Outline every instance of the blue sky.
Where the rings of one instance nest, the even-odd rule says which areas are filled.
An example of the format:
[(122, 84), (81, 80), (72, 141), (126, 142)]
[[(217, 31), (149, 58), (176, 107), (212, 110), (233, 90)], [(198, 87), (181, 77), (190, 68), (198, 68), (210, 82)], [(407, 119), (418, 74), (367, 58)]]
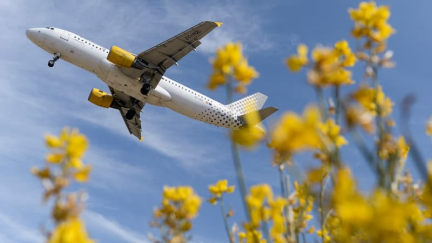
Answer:
[[(352, 25), (347, 12), (348, 7), (357, 7), (359, 1), (334, 0), (330, 1), (294, 0), (278, 1), (180, 1), (167, 0), (157, 1), (57, 1), (1, 0), (0, 5), (0, 54), (1, 109), (0, 158), (0, 242), (43, 242), (39, 227), (49, 222), (49, 206), (41, 206), (42, 185), (29, 173), (30, 166), (42, 166), (46, 149), (42, 140), (45, 133), (57, 134), (63, 126), (77, 127), (90, 139), (90, 148), (84, 160), (94, 166), (91, 180), (85, 187), (90, 196), (84, 217), (92, 237), (101, 242), (148, 242), (145, 235), (150, 231), (148, 224), (154, 207), (160, 202), (163, 185), (192, 185), (203, 198), (208, 198), (207, 185), (223, 178), (235, 183), (226, 130), (186, 118), (170, 110), (148, 105), (143, 110), (143, 143), (129, 135), (118, 112), (97, 107), (86, 101), (92, 87), (108, 90), (106, 85), (95, 76), (61, 60), (51, 69), (46, 66), (51, 56), (26, 39), (25, 30), (29, 28), (51, 26), (69, 30), (108, 48), (115, 44), (136, 54), (204, 20), (220, 21), (225, 23), (206, 37), (196, 53), (192, 53), (166, 72), (168, 77), (222, 102), (226, 99), (224, 90), (210, 92), (205, 87), (211, 69), (208, 61), (217, 47), (229, 41), (241, 41), (249, 61), (261, 75), (249, 88), (249, 93), (261, 92), (269, 96), (267, 103), (280, 109), (266, 124), (272, 125), (284, 111), (291, 110), (298, 112), (314, 100), (313, 90), (304, 82), (304, 74), (290, 74), (282, 61), (294, 52), (298, 42), (313, 46), (319, 43), (330, 45), (343, 38), (349, 38), (349, 31)], [(382, 71), (380, 75), (385, 91), (398, 105), (404, 96), (413, 92), (417, 97), (411, 125), (426, 158), (432, 157), (429, 138), (424, 135), (424, 123), (432, 112), (430, 91), (432, 70), (429, 66), (432, 22), (429, 11), (432, 6), (431, 1), (419, 0), (414, 2), (400, 1), (379, 1), (380, 5), (391, 3), (392, 15), (390, 22), (398, 32), (389, 40), (389, 48), (395, 51), (396, 69)], [(270, 166), (271, 154), (263, 145), (256, 150), (241, 153), (248, 185), (266, 182), (277, 188), (276, 170)], [(194, 227), (194, 242), (227, 242), (218, 209), (205, 203)], [(349, 147), (345, 158), (356, 171), (361, 182), (371, 183), (369, 171), (363, 159), (354, 148)], [(228, 197), (228, 203), (236, 208), (238, 223), (244, 220), (238, 194)], [(363, 71), (361, 67), (355, 69), (355, 78), (358, 84)], [(308, 157), (302, 161), (302, 167), (309, 167), (314, 163)], [(291, 168), (291, 177), (301, 179), (297, 168)], [(396, 108), (394, 118), (399, 121), (399, 113)]]

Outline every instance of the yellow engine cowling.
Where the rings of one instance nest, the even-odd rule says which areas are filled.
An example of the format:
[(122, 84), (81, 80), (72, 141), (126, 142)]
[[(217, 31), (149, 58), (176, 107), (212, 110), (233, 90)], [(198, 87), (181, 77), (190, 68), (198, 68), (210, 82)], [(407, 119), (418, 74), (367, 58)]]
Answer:
[(113, 45), (108, 55), (107, 59), (111, 62), (119, 66), (128, 68), (133, 66), (131, 65), (133, 65), (136, 58), (137, 57), (133, 54), (123, 49)]
[(96, 88), (93, 88), (87, 100), (94, 104), (101, 107), (105, 108), (109, 108), (111, 105), (113, 101), (113, 96), (103, 91)]

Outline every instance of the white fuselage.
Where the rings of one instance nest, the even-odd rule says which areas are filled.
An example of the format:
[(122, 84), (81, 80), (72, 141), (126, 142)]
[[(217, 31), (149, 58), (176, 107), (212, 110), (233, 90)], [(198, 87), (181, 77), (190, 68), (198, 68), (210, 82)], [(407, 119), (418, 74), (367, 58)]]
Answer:
[(155, 90), (151, 90), (148, 96), (144, 96), (140, 91), (142, 84), (139, 80), (126, 75), (114, 64), (107, 60), (109, 50), (76, 34), (57, 28), (34, 28), (27, 30), (26, 33), (29, 39), (41, 48), (52, 54), (57, 53), (61, 54), (60, 58), (76, 66), (93, 73), (108, 85), (130, 96), (149, 104), (166, 107), (191, 118), (221, 127), (236, 128), (243, 125), (238, 118), (238, 113), (234, 110), (214, 100), (164, 76), (163, 76)]

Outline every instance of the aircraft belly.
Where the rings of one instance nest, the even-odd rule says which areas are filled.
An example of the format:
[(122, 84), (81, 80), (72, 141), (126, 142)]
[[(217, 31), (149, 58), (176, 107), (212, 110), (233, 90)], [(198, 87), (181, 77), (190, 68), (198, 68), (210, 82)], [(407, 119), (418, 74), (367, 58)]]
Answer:
[(139, 83), (139, 81), (131, 78), (122, 73), (117, 67), (113, 65), (109, 70), (108, 73), (103, 81), (109, 85), (109, 86), (114, 88), (125, 93), (126, 94), (138, 99), (143, 95), (140, 92), (141, 86)]
[(196, 99), (193, 95), (189, 93), (182, 90), (177, 90), (177, 92), (172, 92), (172, 90), (168, 90), (171, 96), (171, 102), (168, 102), (164, 103), (165, 106), (179, 113), (194, 119), (196, 119), (197, 115), (204, 111), (208, 105), (201, 101)]

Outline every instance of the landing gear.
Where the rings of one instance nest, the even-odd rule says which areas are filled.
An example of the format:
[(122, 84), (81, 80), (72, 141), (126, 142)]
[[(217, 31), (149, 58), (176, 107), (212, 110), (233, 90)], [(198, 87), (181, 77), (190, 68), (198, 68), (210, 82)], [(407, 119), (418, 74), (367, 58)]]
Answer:
[(134, 110), (133, 108), (129, 110), (126, 114), (126, 119), (129, 120), (133, 119), (136, 114), (135, 108)]
[(149, 93), (151, 89), (152, 88), (150, 84), (146, 83), (145, 82), (140, 91), (142, 94), (147, 96)]
[(53, 67), (56, 61), (60, 58), (61, 54), (59, 53), (55, 53), (53, 59), (51, 60), (49, 60), (48, 65), (49, 67)]

